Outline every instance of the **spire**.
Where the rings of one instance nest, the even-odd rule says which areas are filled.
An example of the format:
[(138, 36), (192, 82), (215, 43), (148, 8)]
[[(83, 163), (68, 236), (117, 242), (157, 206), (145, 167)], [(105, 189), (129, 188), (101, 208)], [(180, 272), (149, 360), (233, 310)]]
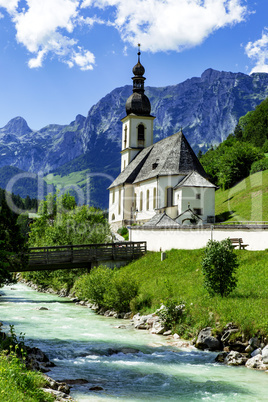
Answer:
[(144, 87), (144, 81), (147, 79), (144, 77), (145, 69), (140, 61), (140, 54), (141, 56), (140, 48), (140, 44), (138, 44), (138, 63), (133, 67), (132, 71), (134, 75), (132, 78), (133, 82), (133, 90), (132, 88), (133, 93), (128, 99), (126, 103), (126, 109), (127, 115), (132, 114), (138, 115), (149, 116), (151, 111), (151, 107), (150, 102), (146, 95), (143, 93), (145, 92)]

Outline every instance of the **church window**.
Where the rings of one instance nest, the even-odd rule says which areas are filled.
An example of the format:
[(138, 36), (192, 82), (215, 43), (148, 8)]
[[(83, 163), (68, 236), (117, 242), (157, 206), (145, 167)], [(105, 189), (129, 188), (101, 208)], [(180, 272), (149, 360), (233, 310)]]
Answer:
[(110, 219), (115, 220), (115, 216), (116, 215), (112, 214), (112, 218)]
[(172, 187), (168, 187), (166, 191), (166, 196), (167, 204), (166, 202), (167, 207), (171, 207), (173, 204), (173, 189)]
[(143, 209), (143, 193), (141, 190), (140, 195), (140, 211), (144, 210)]
[(115, 192), (116, 191), (112, 190), (112, 203), (116, 202), (115, 201)]
[(127, 146), (127, 127), (125, 124), (124, 131), (124, 150)]
[(138, 127), (138, 146), (144, 146), (145, 138), (145, 128), (143, 124), (139, 124)]
[(119, 193), (118, 204), (118, 213), (120, 216), (121, 212), (121, 189), (119, 189)]
[(194, 208), (193, 211), (196, 215), (202, 215), (202, 210), (199, 208)]
[(153, 192), (153, 208), (156, 209), (156, 187), (154, 187)]
[(138, 194), (134, 193), (134, 200), (133, 204), (134, 212), (136, 210), (137, 206), (137, 195)]
[(147, 190), (146, 197), (146, 210), (149, 210), (149, 200), (150, 194), (149, 190)]
[(200, 200), (201, 198), (201, 194), (199, 193), (196, 194), (196, 199)]

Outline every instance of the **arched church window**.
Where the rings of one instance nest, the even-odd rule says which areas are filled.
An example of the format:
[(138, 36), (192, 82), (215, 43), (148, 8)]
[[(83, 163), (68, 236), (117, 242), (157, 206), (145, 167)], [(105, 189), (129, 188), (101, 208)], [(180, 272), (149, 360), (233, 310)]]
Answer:
[(148, 188), (146, 195), (146, 210), (149, 210), (149, 201), (150, 193)]
[(139, 124), (138, 127), (138, 146), (143, 146), (144, 148), (145, 136), (145, 128), (143, 124)]
[(140, 195), (140, 211), (144, 210), (143, 209), (143, 193), (141, 190)]
[(127, 125), (125, 125), (124, 130), (124, 150), (127, 146)]
[(112, 214), (112, 218), (110, 219), (115, 220), (115, 216), (116, 215)]
[(153, 208), (156, 209), (156, 187), (154, 187), (153, 192)]
[(167, 201), (166, 203), (167, 207), (171, 207), (173, 204), (173, 189), (172, 187), (168, 187), (166, 191), (166, 201)]
[(118, 205), (118, 213), (120, 216), (121, 212), (121, 189), (119, 189)]

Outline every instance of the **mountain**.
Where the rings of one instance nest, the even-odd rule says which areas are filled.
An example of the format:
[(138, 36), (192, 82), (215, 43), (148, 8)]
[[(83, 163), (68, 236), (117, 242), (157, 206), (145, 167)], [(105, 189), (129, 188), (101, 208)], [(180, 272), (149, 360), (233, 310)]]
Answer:
[[(89, 110), (87, 117), (78, 115), (74, 121), (67, 125), (61, 125), (51, 124), (37, 131), (31, 130), (24, 119), (20, 117), (13, 119), (4, 127), (0, 129), (0, 167), (13, 166), (28, 172), (43, 172), (47, 174), (51, 172), (59, 176), (66, 176), (74, 172), (85, 171), (85, 176), (90, 177), (91, 188), (95, 190), (98, 200), (102, 200), (101, 205), (107, 205), (107, 196), (106, 188), (110, 183), (110, 177), (118, 174), (120, 166), (121, 132), (121, 120), (125, 115), (125, 104), (127, 99), (132, 92), (132, 86), (128, 85), (123, 87), (114, 89)], [(152, 87), (146, 87), (146, 94), (150, 100), (152, 108), (152, 114), (156, 117), (154, 125), (154, 136), (157, 141), (178, 131), (182, 127), (185, 135), (195, 151), (199, 149), (206, 150), (211, 144), (216, 145), (223, 141), (234, 129), (240, 117), (252, 110), (268, 96), (268, 73), (257, 73), (250, 75), (240, 73), (222, 72), (208, 69), (201, 76), (189, 79), (179, 84), (160, 88)], [(104, 181), (106, 187), (101, 190), (95, 178)]]
[(42, 176), (40, 176), (34, 173), (25, 172), (18, 168), (13, 166), (5, 166), (0, 168), (0, 188), (5, 189), (9, 192), (18, 195), (25, 199), (28, 195), (32, 199), (42, 199), (50, 192), (55, 192), (55, 187), (51, 183), (49, 187), (47, 183)]

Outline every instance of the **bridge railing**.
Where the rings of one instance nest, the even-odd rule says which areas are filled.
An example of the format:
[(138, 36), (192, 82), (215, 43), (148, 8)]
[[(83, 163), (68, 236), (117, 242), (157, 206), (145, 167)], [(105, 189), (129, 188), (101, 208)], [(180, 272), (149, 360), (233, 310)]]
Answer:
[(129, 260), (137, 258), (145, 254), (146, 252), (146, 242), (122, 242), (118, 243), (94, 244), (80, 245), (58, 246), (54, 246), (30, 248), (28, 254), (30, 266), (61, 264), (67, 263), (75, 264), (94, 261), (117, 260)]

